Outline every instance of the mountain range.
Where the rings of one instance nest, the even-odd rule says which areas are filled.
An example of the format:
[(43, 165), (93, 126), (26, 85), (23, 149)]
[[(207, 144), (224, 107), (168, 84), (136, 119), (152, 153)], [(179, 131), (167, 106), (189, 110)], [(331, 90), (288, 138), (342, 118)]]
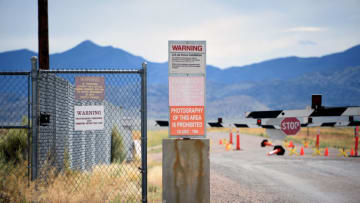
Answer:
[[(290, 57), (278, 58), (244, 66), (236, 66), (223, 69), (207, 64), (206, 96), (207, 112), (207, 118), (211, 120), (220, 117), (235, 119), (243, 117), (246, 111), (277, 109), (295, 109), (304, 108), (310, 104), (312, 94), (323, 94), (323, 104), (327, 106), (359, 106), (360, 102), (360, 44), (344, 51), (320, 57)], [(50, 54), (50, 69), (107, 69), (112, 68), (139, 69), (145, 60), (148, 64), (148, 114), (150, 118), (166, 119), (168, 114), (168, 62), (161, 63), (151, 62), (140, 56), (134, 55), (124, 50), (110, 46), (99, 46), (88, 39), (73, 48), (61, 53)], [(0, 71), (30, 71), (30, 58), (38, 53), (23, 49), (0, 53)]]

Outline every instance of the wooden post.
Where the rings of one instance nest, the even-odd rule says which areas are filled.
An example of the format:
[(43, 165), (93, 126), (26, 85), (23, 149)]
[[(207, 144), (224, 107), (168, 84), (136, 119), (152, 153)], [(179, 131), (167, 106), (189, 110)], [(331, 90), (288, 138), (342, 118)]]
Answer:
[(39, 66), (40, 69), (48, 70), (49, 68), (49, 48), (48, 27), (48, 0), (38, 0), (38, 38)]

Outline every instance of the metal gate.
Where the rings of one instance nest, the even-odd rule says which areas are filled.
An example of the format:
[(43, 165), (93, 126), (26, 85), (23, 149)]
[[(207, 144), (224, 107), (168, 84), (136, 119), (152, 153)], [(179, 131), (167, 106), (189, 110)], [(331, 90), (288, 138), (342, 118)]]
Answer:
[[(31, 184), (37, 190), (36, 195), (42, 199), (32, 196), (32, 200), (94, 201), (147, 202), (147, 173), (146, 146), (147, 141), (146, 77), (146, 63), (142, 63), (142, 69), (122, 70), (37, 70), (37, 60), (33, 56), (31, 73), (21, 73), (28, 78), (28, 92), (27, 118), (28, 124), (20, 126), (27, 130), (27, 143), (31, 143), (31, 151), (28, 146), (27, 160), (30, 160), (26, 176), (32, 180), (29, 184), (28, 190), (32, 189)], [(55, 190), (66, 198), (50, 194), (51, 190)], [(20, 73), (6, 73), (5, 75), (19, 75)], [(8, 125), (6, 129), (20, 127)], [(20, 92), (15, 88), (7, 91)], [(10, 111), (4, 108), (1, 114)], [(4, 190), (4, 197), (10, 195)], [(30, 126), (30, 120), (35, 122)], [(6, 165), (13, 167), (10, 162)]]

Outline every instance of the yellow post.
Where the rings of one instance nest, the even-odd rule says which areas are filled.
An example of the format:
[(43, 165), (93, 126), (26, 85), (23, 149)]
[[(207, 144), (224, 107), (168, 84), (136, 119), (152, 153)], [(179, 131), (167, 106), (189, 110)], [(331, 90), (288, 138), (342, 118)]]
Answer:
[(339, 152), (338, 156), (341, 156), (348, 157), (348, 155), (345, 149), (341, 148), (343, 149), (339, 149)]
[(293, 154), (297, 156), (299, 156), (299, 154), (297, 152), (296, 147), (288, 149), (290, 150), (290, 151), (289, 155), (292, 156)]
[(321, 149), (317, 147), (312, 149), (314, 150), (312, 151), (314, 151), (312, 155), (315, 156), (321, 156)]

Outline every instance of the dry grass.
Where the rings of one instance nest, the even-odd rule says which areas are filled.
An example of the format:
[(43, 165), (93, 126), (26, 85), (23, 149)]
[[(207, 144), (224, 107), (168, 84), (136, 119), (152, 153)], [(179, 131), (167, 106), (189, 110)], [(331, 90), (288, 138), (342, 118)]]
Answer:
[(168, 138), (168, 131), (167, 129), (165, 130), (156, 130), (148, 131), (148, 145), (149, 149), (148, 153), (148, 201), (151, 202), (162, 202), (162, 163), (157, 160), (152, 159), (149, 155), (150, 153), (156, 154), (162, 152), (162, 146), (161, 148), (162, 141), (164, 138)]
[[(235, 135), (238, 130), (240, 134), (247, 134), (260, 136), (265, 137), (267, 137), (266, 132), (267, 131), (263, 128), (232, 128), (233, 135), (234, 133)], [(224, 133), (228, 133), (230, 132), (230, 128), (207, 128), (207, 132), (215, 133), (218, 132)]]
[(241, 135), (241, 133), (246, 134), (255, 135), (263, 137), (268, 137), (266, 133), (266, 129), (262, 128), (240, 128), (239, 131)]
[[(236, 135), (236, 133), (238, 130), (240, 134), (245, 134), (254, 135), (258, 136), (267, 137), (266, 133), (266, 129), (262, 128), (231, 128), (233, 135)], [(230, 132), (230, 128), (209, 128), (208, 127), (207, 132), (217, 132), (228, 133)]]
[(14, 167), (10, 167), (12, 168), (2, 165), (0, 167), (0, 175), (1, 181), (0, 179), (1, 184), (0, 193), (0, 202), (23, 202), (25, 201), (27, 196), (32, 195), (29, 192), (30, 188), (34, 188), (32, 183), (29, 188), (28, 186), (27, 171), (27, 162), (25, 161), (20, 164), (19, 164)]
[(229, 128), (225, 127), (227, 128), (206, 128), (206, 131), (209, 133), (226, 132), (229, 132)]
[(133, 130), (132, 132), (132, 136), (133, 140), (140, 140), (141, 138), (141, 131), (139, 130)]
[[(298, 143), (302, 143), (306, 140), (308, 142), (310, 147), (314, 147), (316, 142), (316, 136), (319, 131), (320, 137), (320, 148), (331, 147), (336, 148), (340, 148), (349, 149), (354, 148), (354, 144), (355, 140), (354, 135), (354, 128), (352, 127), (334, 128), (317, 128), (313, 127), (313, 128), (306, 129), (308, 128), (302, 128), (300, 132), (295, 136), (287, 136), (286, 139), (288, 140), (292, 140)], [(309, 131), (309, 136), (308, 133), (308, 129)]]
[(152, 147), (156, 146), (161, 145), (163, 139), (168, 138), (168, 131), (167, 129), (165, 130), (156, 130), (148, 131), (147, 136), (148, 134), (148, 140), (147, 145), (148, 147)]
[[(140, 162), (105, 165), (98, 165), (88, 172), (82, 172), (71, 170), (66, 170), (60, 174), (56, 173), (55, 170), (48, 170), (47, 185), (44, 181), (32, 182), (28, 188), (26, 161), (25, 161), (11, 170), (11, 174), (0, 172), (1, 181), (5, 181), (6, 188), (2, 190), (0, 195), (8, 197), (8, 202), (139, 202), (141, 199), (140, 186), (141, 188), (141, 175), (136, 167), (140, 166)], [(302, 142), (306, 139), (310, 142), (310, 146), (315, 144), (316, 135), (318, 130), (320, 130), (320, 143), (321, 147), (331, 147), (344, 148), (348, 149), (354, 146), (354, 132), (353, 128), (308, 128), (310, 136), (307, 136), (307, 130), (305, 127), (297, 136), (287, 137), (288, 140), (293, 140), (297, 142)], [(161, 202), (162, 186), (162, 170), (161, 163), (149, 159), (148, 166), (148, 202)], [(168, 137), (168, 130), (148, 131), (148, 146), (160, 146), (163, 139)], [(266, 136), (265, 129), (259, 128), (251, 129), (247, 128), (239, 129), (240, 133)], [(218, 128), (220, 129), (208, 128), (207, 132), (229, 132), (230, 128)], [(232, 133), (236, 133), (235, 128)]]
[(139, 202), (141, 199), (141, 175), (137, 167), (141, 163), (124, 164), (99, 165), (94, 167), (92, 171), (86, 172), (72, 171), (66, 170), (60, 174), (56, 173), (54, 169), (47, 170), (47, 175), (46, 179), (42, 178), (35, 182), (32, 182), (28, 188), (27, 185), (26, 168), (22, 166), (16, 167), (15, 172), (3, 177), (6, 182), (6, 187), (2, 195), (6, 196), (10, 202), (96, 202), (107, 202), (111, 201), (116, 202)]
[[(126, 163), (106, 165), (97, 165), (91, 171), (83, 172), (69, 169), (65, 169), (59, 173), (53, 168), (48, 166), (39, 174), (46, 174), (46, 178), (41, 178), (37, 181), (33, 182), (32, 181), (28, 187), (27, 162), (22, 160), (21, 164), (15, 165), (8, 163), (0, 164), (0, 182), (4, 187), (0, 188), (0, 202), (141, 202), (141, 175), (138, 168), (141, 164), (140, 159), (130, 163)], [(148, 160), (148, 202), (161, 202), (162, 186), (162, 173), (161, 162)], [(153, 139), (152, 144), (161, 143), (162, 137), (167, 137), (167, 131), (162, 131), (151, 134)]]
[(149, 169), (148, 174), (148, 198), (149, 202), (161, 202), (162, 200), (162, 166), (160, 165), (156, 166), (152, 167), (154, 168)]

